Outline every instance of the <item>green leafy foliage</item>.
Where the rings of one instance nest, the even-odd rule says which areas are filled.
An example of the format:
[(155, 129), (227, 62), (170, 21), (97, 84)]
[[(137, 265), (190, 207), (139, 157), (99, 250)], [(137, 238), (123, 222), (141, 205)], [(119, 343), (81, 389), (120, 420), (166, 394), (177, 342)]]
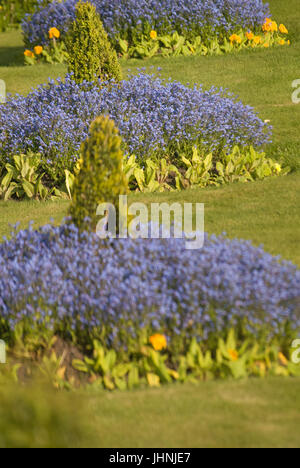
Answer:
[[(9, 28), (17, 28), (25, 14), (26, 13), (33, 12), (38, 4), (38, 0), (0, 0), (0, 31), (4, 31)], [(44, 4), (49, 3), (51, 0), (44, 0)]]
[(12, 156), (12, 162), (5, 165), (5, 173), (0, 182), (0, 197), (6, 201), (13, 197), (20, 199), (28, 198), (29, 199), (39, 199), (44, 200), (49, 197), (51, 192), (43, 185), (42, 180), (44, 174), (39, 172), (41, 158), (40, 154), (30, 153), (26, 155), (23, 154)]
[(144, 37), (137, 43), (130, 46), (128, 42), (121, 37), (116, 46), (119, 53), (126, 58), (134, 57), (135, 58), (150, 58), (156, 55), (160, 55), (164, 57), (175, 56), (183, 56), (200, 55), (204, 56), (213, 55), (222, 55), (226, 53), (238, 52), (247, 48), (262, 48), (266, 47), (288, 45), (286, 38), (277, 32), (264, 34), (263, 36), (255, 36), (253, 33), (253, 38), (249, 39), (246, 32), (241, 29), (238, 33), (230, 37), (214, 37), (213, 33), (205, 37), (197, 36), (193, 38), (181, 35), (176, 31), (170, 34), (154, 36), (155, 37)]
[(249, 377), (264, 377), (268, 375), (277, 376), (300, 376), (300, 365), (295, 364), (281, 352), (279, 346), (274, 344), (264, 345), (250, 339), (239, 342), (234, 330), (230, 329), (226, 337), (218, 339), (216, 345), (208, 349), (200, 345), (194, 337), (190, 343), (186, 353), (178, 356), (173, 356), (168, 353), (157, 351), (145, 343), (134, 351), (128, 352), (128, 356), (119, 357), (114, 350), (106, 350), (96, 339), (93, 344), (93, 353), (91, 357), (86, 357), (82, 360), (74, 360), (73, 365), (77, 370), (91, 376), (90, 381), (94, 386), (111, 390), (117, 389), (122, 390), (145, 386), (156, 387), (173, 382), (194, 382), (222, 378), (243, 379)]
[(93, 344), (93, 353), (92, 357), (85, 357), (83, 361), (74, 359), (73, 364), (74, 368), (81, 372), (87, 373), (91, 375), (91, 381), (94, 387), (107, 388), (105, 389), (112, 390), (116, 388), (124, 390), (128, 387), (124, 377), (128, 377), (128, 386), (135, 386), (130, 384), (133, 380), (138, 380), (138, 377), (134, 379), (135, 371), (135, 365), (130, 363), (116, 363), (117, 359), (117, 353), (113, 350), (105, 351), (101, 344), (95, 340)]
[[(0, 381), (14, 382), (38, 380), (48, 387), (70, 390), (84, 385), (94, 389), (115, 390), (128, 390), (136, 388), (157, 387), (175, 382), (181, 383), (205, 381), (216, 379), (244, 379), (249, 377), (284, 376), (300, 376), (300, 365), (292, 361), (295, 349), (289, 340), (284, 344), (275, 339), (270, 342), (262, 336), (258, 339), (250, 335), (242, 339), (234, 329), (229, 329), (227, 333), (201, 344), (194, 338), (185, 344), (180, 352), (173, 343), (167, 341), (164, 335), (157, 334), (149, 337), (149, 330), (144, 329), (140, 331), (139, 338), (129, 346), (127, 351), (121, 353), (112, 348), (107, 348), (96, 338), (85, 348), (84, 354), (76, 347), (50, 333), (34, 333), (19, 326), (8, 349), (8, 361), (6, 366), (0, 367)], [(155, 335), (165, 339), (166, 346), (160, 348), (151, 340)]]
[(184, 177), (188, 183), (188, 186), (192, 188), (197, 187), (204, 187), (213, 183), (211, 172), (213, 168), (213, 155), (209, 154), (203, 158), (198, 154), (197, 148), (193, 147), (193, 154), (191, 160), (182, 155), (182, 161), (187, 168), (186, 172)]
[(136, 355), (135, 359), (122, 362), (118, 359), (117, 353), (113, 350), (106, 351), (96, 339), (93, 344), (93, 354), (91, 358), (85, 356), (84, 361), (78, 360), (73, 361), (74, 368), (81, 372), (88, 373), (91, 377), (91, 383), (95, 386), (111, 390), (117, 389), (122, 390), (131, 389), (146, 385), (153, 386), (160, 386), (160, 383), (168, 383), (172, 382), (172, 374), (177, 377), (177, 373), (168, 368), (165, 363), (167, 356), (162, 355), (148, 346), (143, 346)]
[(90, 81), (101, 79), (102, 82), (111, 79), (118, 81), (122, 78), (121, 70), (116, 53), (109, 41), (107, 34), (104, 29), (99, 15), (96, 11), (96, 7), (88, 2), (80, 1), (76, 7), (76, 19), (73, 23), (68, 34), (66, 43), (69, 56), (68, 63), (69, 72), (73, 72), (75, 81), (79, 83), (85, 80)]
[(67, 61), (69, 56), (67, 51), (65, 42), (62, 40), (53, 38), (50, 44), (46, 46), (42, 47), (35, 47), (33, 51), (25, 51), (24, 56), (25, 64), (30, 66), (42, 63), (53, 64), (57, 63), (61, 64)]
[(128, 159), (124, 157), (123, 166), (123, 170), (131, 190), (138, 190), (142, 192), (162, 192), (166, 190), (171, 191), (175, 189), (171, 185), (172, 179), (182, 177), (178, 169), (175, 165), (170, 163), (164, 158), (158, 161), (148, 158), (145, 162), (145, 168), (143, 169), (136, 161), (136, 157), (133, 155)]
[(82, 161), (80, 170), (75, 180), (73, 188), (73, 198), (70, 210), (70, 214), (74, 223), (81, 229), (93, 229), (96, 227), (97, 219), (96, 213), (97, 207), (100, 203), (112, 203), (117, 209), (119, 200), (119, 195), (126, 194), (128, 189), (127, 182), (122, 169), (123, 154), (121, 150), (121, 139), (115, 126), (114, 122), (107, 117), (99, 116), (91, 125), (89, 138), (83, 143), (81, 151)]
[(222, 153), (216, 161), (214, 154), (201, 154), (198, 149), (194, 147), (191, 156), (182, 153), (180, 160), (175, 163), (171, 164), (164, 158), (159, 161), (150, 158), (146, 160), (144, 166), (139, 165), (134, 154), (129, 158), (124, 158), (123, 167), (124, 172), (131, 190), (138, 190), (142, 192), (159, 192), (185, 189), (188, 188), (203, 188), (211, 185), (218, 186), (229, 183), (238, 182), (248, 182), (272, 176), (286, 175), (291, 170), (287, 167), (283, 168), (279, 163), (272, 159), (267, 157), (265, 153), (256, 152), (253, 147), (242, 149), (236, 146), (230, 154)]
[(277, 162), (269, 158), (267, 158), (265, 153), (257, 153), (251, 146), (247, 151), (243, 152), (236, 146), (230, 154), (223, 154), (220, 161), (216, 162), (216, 169), (217, 173), (216, 182), (220, 184), (235, 182), (244, 182), (257, 180), (261, 180), (267, 177), (281, 175), (285, 175), (289, 172), (289, 168), (282, 169), (281, 165)]
[(81, 167), (82, 162), (81, 158), (80, 160), (78, 160), (74, 168), (74, 172), (69, 171), (71, 170), (66, 169), (64, 170), (65, 178), (64, 186), (62, 189), (54, 188), (54, 194), (52, 198), (53, 199), (59, 199), (72, 200), (72, 195), (76, 176), (78, 175)]

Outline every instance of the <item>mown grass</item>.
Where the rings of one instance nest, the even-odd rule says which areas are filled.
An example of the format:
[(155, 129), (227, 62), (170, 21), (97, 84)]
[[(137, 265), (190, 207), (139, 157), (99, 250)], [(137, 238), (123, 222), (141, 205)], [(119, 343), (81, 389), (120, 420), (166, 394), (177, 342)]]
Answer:
[(94, 392), (57, 393), (43, 389), (42, 393), (36, 388), (27, 390), (21, 389), (1, 388), (2, 404), (0, 410), (0, 447), (79, 447), (136, 448), (151, 447), (155, 448), (206, 447), (273, 447), (300, 447), (299, 425), (300, 421), (300, 410), (299, 379), (270, 378), (265, 380), (252, 379), (247, 381), (225, 381), (207, 382), (196, 385), (174, 385), (158, 389), (138, 390), (122, 393)]
[[(222, 188), (216, 188), (188, 190), (184, 192), (179, 192), (156, 194), (132, 194), (129, 198), (129, 202), (139, 201), (148, 204), (150, 213), (150, 203), (175, 202), (184, 203), (205, 203), (205, 230), (210, 233), (220, 234), (225, 231), (229, 236), (252, 240), (255, 245), (263, 244), (266, 250), (275, 255), (279, 255), (300, 265), (300, 173), (288, 176), (254, 183), (229, 185)], [(0, 237), (9, 235), (11, 229), (8, 223), (14, 224), (20, 221), (20, 228), (26, 228), (31, 220), (35, 220), (35, 226), (43, 225), (53, 219), (54, 223), (60, 223), (67, 214), (68, 208), (68, 202), (32, 202), (28, 201), (20, 202), (6, 202), (0, 201)]]

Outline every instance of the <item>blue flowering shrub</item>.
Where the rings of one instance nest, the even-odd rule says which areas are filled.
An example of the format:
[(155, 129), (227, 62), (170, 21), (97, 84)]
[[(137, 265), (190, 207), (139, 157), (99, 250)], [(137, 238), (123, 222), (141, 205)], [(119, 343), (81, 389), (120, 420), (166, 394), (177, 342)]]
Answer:
[(289, 262), (281, 261), (246, 242), (218, 237), (206, 238), (204, 247), (192, 255), (185, 247), (184, 241), (179, 239), (161, 240), (120, 240), (102, 241), (94, 234), (80, 233), (72, 224), (59, 227), (46, 226), (37, 231), (30, 229), (16, 233), (13, 238), (0, 245), (0, 263), (2, 274), (0, 280), (0, 309), (2, 322), (9, 329), (14, 329), (17, 323), (25, 319), (35, 326), (42, 324), (54, 328), (63, 323), (79, 333), (84, 330), (96, 335), (105, 329), (104, 344), (118, 349), (128, 344), (129, 339), (137, 339), (138, 330), (149, 327), (153, 330), (163, 330), (171, 338), (184, 334), (206, 340), (210, 333), (243, 323), (250, 329), (266, 328), (271, 335), (278, 333), (287, 321), (295, 327), (299, 327), (300, 271)]
[[(270, 17), (270, 11), (268, 5), (261, 0), (218, 0), (214, 1), (206, 0), (192, 0), (188, 2), (180, 0), (90, 0), (95, 5), (112, 42), (116, 44), (120, 38), (132, 44), (137, 44), (154, 29), (160, 35), (169, 34), (175, 31), (190, 39), (201, 35), (202, 39), (227, 36), (242, 29), (259, 30), (263, 24), (266, 17)], [(33, 15), (28, 14), (22, 24), (26, 45), (31, 46), (48, 44), (49, 39), (48, 32), (51, 27), (57, 27), (64, 35), (75, 17), (75, 6), (78, 0), (69, 0), (61, 1), (55, 0), (45, 7), (42, 1), (40, 6)]]
[(30, 151), (42, 154), (45, 162), (44, 170), (54, 178), (61, 178), (65, 169), (72, 169), (79, 155), (80, 145), (87, 137), (90, 124), (98, 115), (105, 114), (114, 120), (123, 139), (123, 149), (126, 155), (134, 154), (140, 163), (150, 157), (157, 159), (167, 155), (171, 160), (177, 157), (180, 152), (190, 153), (195, 145), (206, 153), (212, 151), (217, 154), (224, 150), (230, 150), (236, 145), (242, 148), (252, 146), (258, 151), (270, 141), (271, 128), (260, 119), (251, 107), (244, 105), (225, 90), (213, 88), (205, 92), (201, 86), (187, 87), (175, 81), (165, 81), (159, 78), (142, 73), (118, 84), (98, 87), (91, 83), (76, 84), (69, 74), (64, 80), (52, 81), (32, 91), (26, 96), (16, 96), (8, 99), (8, 102), (0, 107), (0, 158), (6, 161), (14, 154)]
[(130, 366), (134, 364), (139, 367), (138, 375), (147, 375), (148, 383), (165, 382), (187, 375), (193, 367), (209, 374), (242, 376), (248, 364), (255, 367), (256, 361), (267, 360), (265, 353), (277, 362), (277, 351), (274, 358), (274, 339), (283, 343), (300, 327), (300, 271), (292, 264), (274, 257), (244, 241), (230, 240), (223, 237), (206, 237), (204, 247), (193, 254), (185, 248), (185, 241), (180, 239), (100, 240), (95, 234), (81, 233), (72, 224), (59, 227), (46, 226), (37, 231), (30, 229), (16, 233), (8, 240), (0, 245), (0, 296), (1, 336), (10, 341), (16, 332), (19, 337), (21, 324), (24, 343), (27, 335), (50, 332), (73, 342), (86, 350), (93, 350), (93, 357), (73, 362), (81, 372), (114, 377), (116, 382), (132, 371), (131, 384), (136, 376)]

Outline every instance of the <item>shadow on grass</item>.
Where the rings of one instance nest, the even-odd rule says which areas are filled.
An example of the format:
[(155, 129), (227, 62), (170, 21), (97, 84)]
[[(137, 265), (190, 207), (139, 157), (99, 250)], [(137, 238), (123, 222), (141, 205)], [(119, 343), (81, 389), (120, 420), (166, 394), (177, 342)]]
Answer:
[(1, 47), (0, 50), (0, 66), (17, 66), (24, 65), (24, 49), (21, 45), (17, 47)]

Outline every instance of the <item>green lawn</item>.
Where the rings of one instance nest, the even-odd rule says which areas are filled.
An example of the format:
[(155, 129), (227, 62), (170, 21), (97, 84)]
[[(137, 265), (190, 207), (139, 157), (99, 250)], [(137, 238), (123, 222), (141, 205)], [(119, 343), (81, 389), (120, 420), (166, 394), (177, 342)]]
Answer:
[(7, 392), (0, 410), (0, 447), (84, 447), (88, 446), (126, 448), (159, 447), (163, 448), (198, 447), (270, 447), (274, 448), (287, 447), (300, 447), (299, 427), (300, 423), (300, 412), (299, 379), (271, 378), (264, 380), (206, 382), (193, 386), (189, 384), (168, 386), (162, 389), (138, 390), (127, 392), (96, 392), (54, 393), (48, 390), (41, 395), (36, 387), (31, 394), (21, 389), (13, 390), (14, 398)]
[(99, 445), (103, 447), (225, 447), (285, 447), (300, 446), (299, 426), (300, 414), (299, 380), (268, 379), (264, 381), (256, 380), (233, 382), (207, 382), (196, 387), (188, 385), (128, 393), (107, 394), (102, 397), (92, 399), (89, 404), (93, 413), (99, 437)]
[[(264, 244), (266, 250), (273, 254), (280, 255), (300, 265), (300, 172), (290, 176), (262, 181), (254, 183), (229, 185), (222, 188), (197, 189), (180, 192), (157, 194), (134, 194), (130, 196), (130, 201), (142, 201), (148, 204), (152, 202), (194, 202), (205, 203), (205, 230), (210, 233), (219, 233), (226, 232), (231, 237), (250, 239), (257, 245)], [(6, 202), (0, 201), (0, 239), (4, 235), (8, 235), (11, 230), (8, 223), (14, 224), (21, 220), (21, 227), (24, 228), (28, 226), (29, 221), (34, 220), (36, 226), (48, 223), (51, 218), (58, 224), (67, 214), (68, 202)]]

